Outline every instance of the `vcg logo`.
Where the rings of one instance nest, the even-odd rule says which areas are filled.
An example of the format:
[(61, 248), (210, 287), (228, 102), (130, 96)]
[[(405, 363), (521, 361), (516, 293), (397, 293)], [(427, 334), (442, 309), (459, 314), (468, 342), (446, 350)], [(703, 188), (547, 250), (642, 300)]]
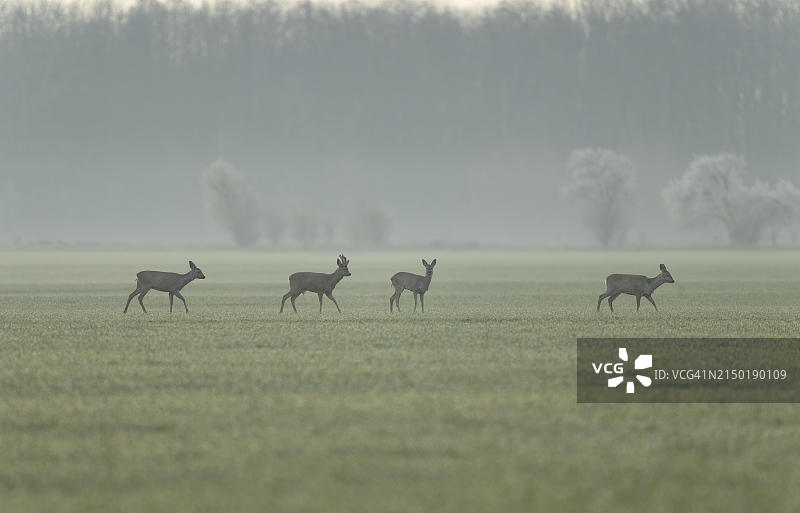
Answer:
[[(608, 378), (608, 387), (613, 388), (617, 387), (625, 380), (624, 373), (624, 364), (629, 360), (626, 348), (619, 348), (618, 351), (619, 362), (592, 363), (593, 369), (596, 375), (602, 373), (616, 376)], [(652, 355), (648, 354), (638, 356), (633, 363), (635, 371), (647, 369), (652, 367)], [(651, 378), (637, 373), (634, 378), (645, 387), (649, 387), (652, 382)], [(629, 380), (626, 383), (626, 393), (633, 394), (635, 390), (635, 381)]]

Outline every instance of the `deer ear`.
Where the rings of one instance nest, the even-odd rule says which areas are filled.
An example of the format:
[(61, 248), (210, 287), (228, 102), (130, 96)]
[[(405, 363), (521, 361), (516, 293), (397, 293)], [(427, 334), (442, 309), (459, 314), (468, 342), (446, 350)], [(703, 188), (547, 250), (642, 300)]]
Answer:
[(341, 259), (339, 258), (337, 258), (337, 264), (338, 266), (342, 266), (343, 265)]
[(428, 265), (428, 264), (425, 259), (422, 259), (422, 262), (425, 267), (429, 266)]
[(437, 260), (435, 259), (431, 262), (431, 266), (435, 266), (437, 262)]
[(189, 261), (189, 265), (192, 270), (196, 269), (196, 265), (191, 261)]
[(665, 271), (667, 270), (666, 266), (662, 263), (661, 265), (660, 263), (660, 269), (661, 271)]

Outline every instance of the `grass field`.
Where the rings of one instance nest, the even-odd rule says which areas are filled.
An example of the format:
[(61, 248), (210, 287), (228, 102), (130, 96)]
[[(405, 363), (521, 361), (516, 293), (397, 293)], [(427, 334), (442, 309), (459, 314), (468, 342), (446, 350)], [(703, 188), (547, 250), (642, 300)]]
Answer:
[[(797, 440), (800, 412), (796, 405), (744, 404), (576, 404), (575, 338), (581, 336), (693, 337), (698, 336), (800, 337), (800, 252), (532, 253), (349, 253), (351, 275), (335, 290), (343, 315), (326, 298), (321, 316), (313, 293), (297, 299), (299, 314), (277, 314), (287, 275), (296, 270), (334, 271), (336, 254), (185, 252), (0, 252), (0, 512), (303, 512), (488, 511), (795, 512), (800, 510), (800, 445)], [(121, 312), (139, 269), (185, 271), (190, 256), (208, 276), (183, 290), (191, 312), (169, 314), (167, 294), (152, 291), (145, 300), (149, 313), (143, 315), (134, 300), (127, 316)], [(615, 271), (655, 275), (664, 261), (677, 281), (654, 293), (660, 313), (645, 302), (637, 315), (633, 297), (621, 296), (615, 303), (617, 314), (594, 310), (604, 275)], [(420, 257), (439, 259), (423, 315), (413, 313), (413, 296), (404, 293), (402, 315), (388, 313), (389, 276), (399, 270), (421, 272)]]

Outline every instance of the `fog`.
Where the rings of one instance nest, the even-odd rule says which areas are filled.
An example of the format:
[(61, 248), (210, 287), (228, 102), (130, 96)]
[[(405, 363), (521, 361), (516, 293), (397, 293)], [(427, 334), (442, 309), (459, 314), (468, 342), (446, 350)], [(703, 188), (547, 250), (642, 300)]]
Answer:
[[(688, 171), (701, 173), (732, 161), (742, 176), (731, 195), (742, 200), (764, 191), (764, 205), (789, 207), (769, 211), (755, 238), (760, 245), (798, 244), (798, 212), (794, 186), (800, 185), (800, 7), (796, 2), (640, 1), (606, 0), (564, 7), (554, 3), (503, 2), (471, 10), (411, 3), (295, 3), (201, 4), (144, 1), (133, 4), (0, 3), (0, 245), (22, 246), (51, 241), (134, 247), (195, 245), (273, 247), (415, 246), (437, 244), (459, 247), (657, 247), (729, 244), (727, 228), (710, 213), (706, 225), (671, 214), (667, 189)], [(590, 220), (599, 204), (569, 194), (571, 178), (587, 170), (569, 168), (578, 156), (613, 155), (602, 162), (625, 162), (626, 188), (613, 210), (626, 226), (606, 239), (593, 234)], [(693, 201), (696, 181), (683, 180), (680, 201)]]

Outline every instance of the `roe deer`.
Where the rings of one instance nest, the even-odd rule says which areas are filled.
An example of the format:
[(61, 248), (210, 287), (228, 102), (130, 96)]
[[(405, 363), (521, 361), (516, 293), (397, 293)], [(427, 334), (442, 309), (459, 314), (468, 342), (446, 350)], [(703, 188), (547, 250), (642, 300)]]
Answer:
[(144, 296), (152, 289), (169, 293), (170, 307), (170, 311), (172, 314), (173, 306), (173, 297), (176, 296), (183, 301), (187, 314), (188, 312), (188, 307), (184, 298), (179, 291), (194, 279), (205, 279), (203, 272), (191, 261), (189, 261), (190, 271), (184, 274), (156, 271), (144, 271), (137, 273), (137, 285), (136, 290), (129, 295), (123, 314), (127, 312), (130, 303), (134, 296), (139, 295), (138, 300), (143, 312), (147, 313), (143, 301)]
[(390, 278), (391, 283), (395, 290), (394, 294), (390, 298), (390, 312), (393, 312), (393, 304), (396, 304), (399, 313), (400, 310), (399, 303), (399, 298), (403, 291), (407, 289), (413, 291), (415, 303), (414, 308), (416, 312), (418, 295), (421, 303), (423, 314), (424, 312), (424, 295), (428, 289), (432, 278), (433, 269), (437, 261), (435, 258), (429, 265), (424, 258), (422, 262), (426, 270), (426, 275), (422, 276), (406, 272), (399, 272)]
[(352, 276), (348, 269), (349, 260), (345, 256), (340, 254), (337, 260), (337, 269), (331, 274), (308, 272), (298, 272), (289, 276), (289, 280), (290, 290), (283, 296), (280, 311), (282, 314), (284, 307), (285, 301), (290, 298), (294, 312), (297, 313), (295, 302), (296, 298), (301, 294), (307, 291), (318, 293), (320, 313), (322, 312), (322, 298), (324, 294), (333, 301), (339, 313), (342, 313), (336, 300), (332, 294), (333, 289), (344, 276)]
[(604, 298), (608, 297), (608, 304), (612, 312), (614, 311), (612, 303), (617, 296), (623, 293), (636, 296), (637, 304), (637, 313), (639, 310), (641, 297), (643, 296), (650, 301), (657, 311), (657, 307), (651, 296), (655, 289), (664, 283), (674, 283), (674, 280), (664, 264), (660, 264), (661, 273), (655, 277), (651, 278), (641, 275), (619, 274), (611, 274), (605, 279), (606, 291), (598, 297), (597, 311), (599, 311), (601, 303)]

